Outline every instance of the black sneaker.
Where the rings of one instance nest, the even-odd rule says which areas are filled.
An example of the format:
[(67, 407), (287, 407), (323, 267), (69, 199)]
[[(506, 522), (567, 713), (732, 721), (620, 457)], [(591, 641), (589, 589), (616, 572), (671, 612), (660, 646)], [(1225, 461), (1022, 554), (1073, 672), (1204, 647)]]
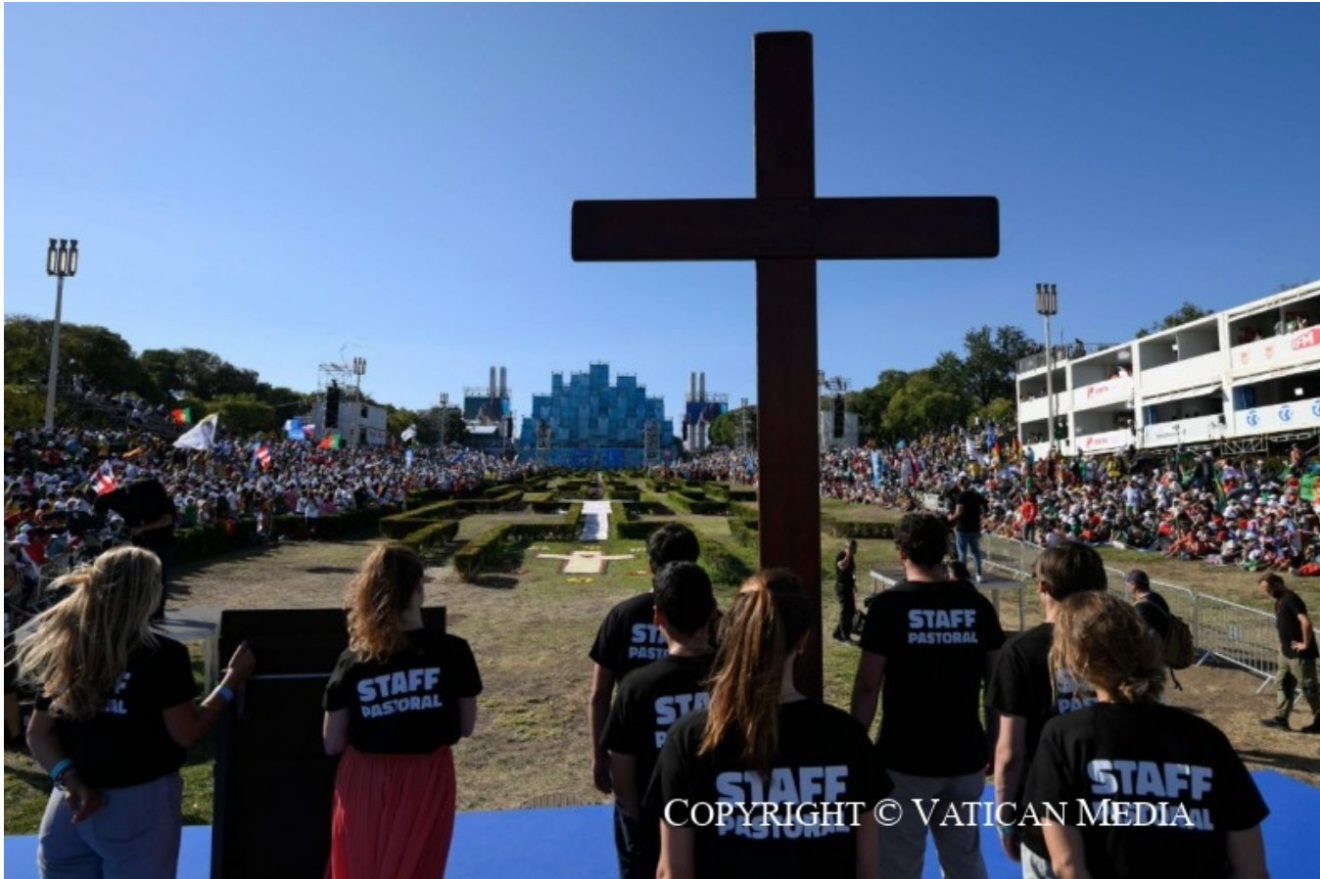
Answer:
[(1265, 727), (1286, 730), (1291, 729), (1287, 720), (1276, 717), (1260, 720), (1261, 725)]

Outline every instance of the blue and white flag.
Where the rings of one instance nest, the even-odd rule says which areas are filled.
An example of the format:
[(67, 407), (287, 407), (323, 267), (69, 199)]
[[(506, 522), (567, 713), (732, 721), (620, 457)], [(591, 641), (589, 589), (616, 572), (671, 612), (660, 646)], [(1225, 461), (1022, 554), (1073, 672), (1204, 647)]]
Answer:
[(288, 439), (296, 441), (305, 441), (306, 437), (300, 419), (296, 418), (290, 418), (284, 424), (284, 429)]
[(878, 489), (880, 485), (880, 477), (881, 471), (880, 458), (878, 450), (871, 450), (870, 457), (872, 472), (872, 487)]
[(414, 451), (409, 447), (405, 452), (405, 469), (411, 469), (413, 463)]
[(986, 447), (987, 451), (992, 450), (996, 443), (997, 438), (993, 423), (989, 423), (987, 426), (986, 435)]

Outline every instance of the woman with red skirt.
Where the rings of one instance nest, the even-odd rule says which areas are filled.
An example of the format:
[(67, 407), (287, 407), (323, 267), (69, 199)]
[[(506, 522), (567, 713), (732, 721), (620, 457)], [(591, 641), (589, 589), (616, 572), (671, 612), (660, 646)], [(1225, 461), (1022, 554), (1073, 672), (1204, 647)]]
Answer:
[(444, 874), (455, 820), (456, 788), (451, 745), (473, 732), (481, 680), (471, 649), (463, 639), (423, 628), (421, 610), (424, 597), (423, 566), (415, 553), (397, 543), (377, 547), (350, 586), (348, 602), (349, 647), (338, 662), (325, 692), (324, 742), (328, 754), (341, 754), (334, 791), (331, 852), (326, 879), (440, 879)]

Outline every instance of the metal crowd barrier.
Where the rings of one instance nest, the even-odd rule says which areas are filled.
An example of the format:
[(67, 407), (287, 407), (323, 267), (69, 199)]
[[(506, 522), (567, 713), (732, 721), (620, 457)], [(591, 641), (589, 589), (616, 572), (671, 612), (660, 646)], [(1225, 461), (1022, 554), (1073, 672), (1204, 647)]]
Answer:
[[(1223, 662), (1264, 678), (1257, 693), (1262, 691), (1277, 679), (1279, 649), (1274, 617), (1269, 613), (1163, 581), (1151, 580), (1151, 587), (1166, 598), (1173, 614), (1183, 619), (1191, 629), (1195, 647), (1200, 654), (1197, 666), (1213, 661)], [(1022, 541), (1012, 540), (996, 535), (982, 535), (981, 546), (987, 563), (1020, 579), (1030, 579), (1041, 548)], [(1121, 586), (1125, 571), (1112, 566), (1105, 566), (1113, 585)]]

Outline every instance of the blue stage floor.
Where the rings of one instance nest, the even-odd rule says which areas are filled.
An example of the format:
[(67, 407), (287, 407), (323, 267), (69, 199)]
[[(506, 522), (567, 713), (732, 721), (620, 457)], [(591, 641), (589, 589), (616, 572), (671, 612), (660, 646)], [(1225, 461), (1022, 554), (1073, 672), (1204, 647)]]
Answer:
[[(504, 879), (514, 876), (545, 877), (608, 877), (616, 875), (610, 808), (594, 807), (459, 814), (447, 878), (452, 879)], [(1320, 790), (1272, 772), (1253, 774), (1272, 812), (1263, 826), (1268, 860), (1272, 879), (1313, 879), (1320, 874), (1320, 836), (1316, 824), (1320, 814)], [(179, 879), (209, 879), (210, 827), (185, 827)], [(36, 879), (36, 837), (5, 837), (4, 879)], [(993, 829), (981, 832), (990, 879), (1019, 879), (1021, 868), (1004, 858)], [(940, 876), (933, 849), (929, 849), (923, 879), (936, 879)]]

